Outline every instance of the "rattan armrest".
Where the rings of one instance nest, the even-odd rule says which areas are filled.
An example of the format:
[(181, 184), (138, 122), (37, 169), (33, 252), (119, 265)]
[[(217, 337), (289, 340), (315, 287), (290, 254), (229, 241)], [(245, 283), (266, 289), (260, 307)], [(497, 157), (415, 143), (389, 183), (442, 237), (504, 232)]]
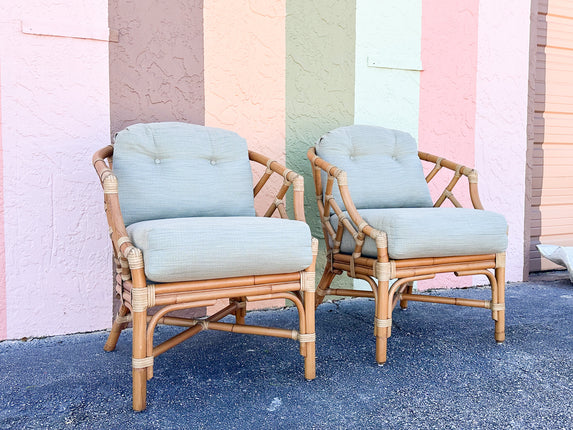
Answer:
[[(356, 243), (355, 254), (360, 255), (365, 235), (370, 237), (376, 241), (379, 246), (379, 252), (386, 254), (386, 233), (374, 228), (365, 221), (358, 212), (352, 199), (348, 186), (347, 175), (345, 171), (327, 162), (318, 156), (314, 148), (310, 148), (307, 155), (313, 166), (313, 174), (317, 199), (319, 207), (324, 234), (330, 236), (333, 240), (336, 248), (339, 244), (342, 235), (341, 231), (335, 232), (330, 223), (330, 210), (332, 209), (339, 219), (344, 228), (350, 232)], [(332, 195), (332, 190), (335, 181), (336, 182), (346, 210), (351, 219), (352, 223), (345, 216)], [(327, 173), (328, 179), (324, 196), (322, 188), (321, 170)]]
[(273, 173), (275, 173), (283, 177), (284, 181), (282, 186), (275, 197), (275, 202), (269, 208), (264, 216), (271, 216), (277, 208), (283, 218), (287, 217), (286, 212), (282, 204), (282, 200), (291, 184), (293, 185), (293, 206), (295, 219), (301, 221), (305, 222), (304, 205), (304, 181), (303, 177), (274, 160), (268, 157), (253, 151), (249, 151), (249, 159), (266, 167), (266, 171), (255, 186), (253, 192), (255, 197), (265, 185)]
[(426, 182), (430, 182), (442, 167), (454, 172), (453, 177), (433, 206), (439, 207), (447, 198), (453, 202), (455, 206), (461, 207), (458, 201), (453, 198), (452, 191), (461, 176), (466, 176), (468, 179), (470, 198), (475, 209), (484, 209), (479, 197), (478, 186), (478, 175), (476, 170), (451, 161), (435, 155), (419, 151), (418, 155), (421, 160), (435, 164), (433, 168), (426, 177)]
[(111, 169), (111, 161), (113, 154), (113, 145), (108, 145), (95, 153), (92, 160), (95, 169), (99, 177), (104, 193), (105, 208), (112, 241), (116, 257), (127, 259), (131, 266), (133, 266), (133, 258), (135, 247), (131, 242), (127, 233), (124, 221), (121, 213), (117, 190), (118, 186), (117, 178)]

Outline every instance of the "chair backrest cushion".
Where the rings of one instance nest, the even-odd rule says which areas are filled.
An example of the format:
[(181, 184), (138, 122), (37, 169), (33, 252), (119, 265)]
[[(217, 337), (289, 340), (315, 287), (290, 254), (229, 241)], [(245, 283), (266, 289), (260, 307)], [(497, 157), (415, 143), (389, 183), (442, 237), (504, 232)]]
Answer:
[[(421, 162), (418, 156), (417, 143), (411, 135), (405, 132), (375, 126), (353, 125), (338, 128), (324, 135), (316, 144), (317, 155), (337, 167), (346, 171), (350, 193), (357, 209), (386, 208), (428, 207), (434, 206), (425, 179)], [(336, 185), (332, 193), (341, 208), (345, 209)], [(326, 186), (326, 175), (323, 174), (323, 186)]]
[(191, 124), (172, 122), (131, 125), (115, 136), (113, 160), (113, 171), (118, 178), (120, 207), (126, 225), (146, 220), (186, 217), (217, 216), (254, 216), (253, 182), (246, 141), (234, 132)]

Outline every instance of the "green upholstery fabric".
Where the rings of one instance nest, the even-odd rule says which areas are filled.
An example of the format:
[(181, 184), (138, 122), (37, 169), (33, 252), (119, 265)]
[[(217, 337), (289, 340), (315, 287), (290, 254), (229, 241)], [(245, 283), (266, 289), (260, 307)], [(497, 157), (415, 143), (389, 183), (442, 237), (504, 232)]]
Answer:
[(168, 123), (135, 124), (116, 134), (114, 147), (113, 170), (119, 181), (119, 197), (122, 214), (126, 225), (145, 220), (200, 216), (254, 216), (253, 183), (246, 141), (238, 135), (230, 131), (189, 124), (172, 122)]
[(127, 229), (133, 244), (143, 251), (146, 277), (153, 282), (173, 282), (182, 281), (297, 272), (307, 268), (312, 263), (311, 236), (309, 227), (304, 222), (275, 218), (253, 217), (196, 217), (145, 221), (130, 225)]
[[(373, 227), (388, 234), (388, 252), (391, 259), (489, 254), (506, 251), (507, 245), (507, 223), (503, 216), (493, 212), (480, 210), (459, 208), (418, 208), (414, 209), (393, 208), (389, 209), (359, 209), (360, 216)], [(346, 229), (341, 244), (341, 252), (351, 254), (354, 250), (355, 242)], [(377, 258), (377, 251), (375, 241), (367, 236), (363, 249), (363, 256)], [(338, 224), (338, 217), (332, 214), (330, 221), (335, 229)]]
[[(414, 207), (431, 207), (433, 203), (425, 180), (422, 166), (418, 156), (416, 141), (407, 133), (375, 126), (353, 125), (336, 129), (324, 135), (316, 145), (317, 155), (326, 161), (347, 172), (348, 186), (356, 209)], [(336, 185), (332, 193), (338, 205), (345, 210)], [(323, 186), (326, 186), (326, 177), (323, 171)]]

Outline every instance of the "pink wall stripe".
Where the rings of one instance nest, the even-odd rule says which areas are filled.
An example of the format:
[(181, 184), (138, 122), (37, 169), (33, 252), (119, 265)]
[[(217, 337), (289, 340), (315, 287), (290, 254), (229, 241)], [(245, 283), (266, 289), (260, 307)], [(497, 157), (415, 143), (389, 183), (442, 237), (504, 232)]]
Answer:
[(1, 67), (0, 68), (0, 340), (7, 338), (7, 317), (6, 294), (6, 282), (5, 259), (4, 220), (3, 172), (2, 143), (2, 90)]
[(479, 0), (468, 0), (461, 3), (457, 0), (443, 0), (439, 2), (432, 0), (423, 0), (422, 23), (422, 59), (423, 71), (421, 75), (420, 94), (419, 139), (421, 150), (437, 154), (472, 167), (475, 161), (474, 153), (475, 131), (477, 51), (478, 29), (478, 14)]
[[(469, 0), (462, 2), (455, 0), (422, 0), (422, 68), (420, 83), (419, 128), (418, 132), (420, 149), (469, 166), (474, 166), (475, 155), (476, 80), (479, 0)], [(452, 278), (422, 283), (420, 287), (454, 286), (471, 285), (471, 279), (467, 277), (456, 279)], [(464, 206), (471, 207), (467, 187), (461, 183), (454, 190), (456, 196)], [(430, 184), (433, 193), (440, 192), (452, 177), (448, 175), (436, 177), (436, 183)]]

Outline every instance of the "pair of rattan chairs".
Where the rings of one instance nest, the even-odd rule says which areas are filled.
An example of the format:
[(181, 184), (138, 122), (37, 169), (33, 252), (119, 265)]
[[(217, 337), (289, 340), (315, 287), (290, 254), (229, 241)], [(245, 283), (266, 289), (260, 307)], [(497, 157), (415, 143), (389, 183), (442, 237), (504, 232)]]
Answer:
[[(326, 295), (363, 296), (375, 298), (376, 361), (382, 365), (386, 360), (386, 346), (392, 323), (391, 313), (398, 301), (403, 309), (413, 300), (489, 308), (495, 321), (495, 340), (504, 341), (504, 274), (507, 225), (503, 216), (483, 210), (477, 192), (477, 173), (472, 169), (417, 151), (416, 141), (407, 133), (371, 126), (346, 126), (325, 134), (308, 154), (313, 168), (315, 188), (326, 243), (327, 261), (324, 273), (316, 289), (315, 268), (318, 245), (305, 221), (303, 178), (274, 160), (248, 150), (246, 141), (232, 131), (174, 122), (133, 125), (115, 135), (115, 143), (98, 151), (92, 161), (102, 183), (116, 270), (115, 286), (122, 303), (104, 348), (113, 351), (122, 330), (132, 323), (133, 409), (142, 411), (146, 406), (146, 381), (153, 376), (154, 358), (205, 329), (290, 338), (299, 342), (307, 380), (315, 379), (315, 308)], [(413, 282), (451, 271), (458, 275), (485, 275), (492, 286), (492, 300), (469, 300), (414, 294)], [(245, 319), (247, 302), (279, 298), (291, 300), (299, 311), (298, 330), (247, 325)], [(254, 202), (275, 174), (283, 181), (264, 214), (256, 214)], [(431, 200), (427, 183), (443, 168), (453, 172), (453, 177), (435, 203)], [(333, 278), (342, 273), (369, 283), (372, 291), (330, 289)], [(173, 311), (214, 305), (220, 298), (229, 304), (211, 316), (196, 318), (173, 316)], [(467, 177), (473, 209), (462, 209), (451, 191), (462, 175)], [(158, 323), (183, 327), (173, 338), (154, 346), (154, 332)], [(288, 219), (284, 196), (292, 185), (294, 220)], [(265, 169), (254, 187), (251, 162)], [(421, 160), (433, 163), (433, 168), (425, 178)], [(439, 207), (447, 198), (457, 207)]]

